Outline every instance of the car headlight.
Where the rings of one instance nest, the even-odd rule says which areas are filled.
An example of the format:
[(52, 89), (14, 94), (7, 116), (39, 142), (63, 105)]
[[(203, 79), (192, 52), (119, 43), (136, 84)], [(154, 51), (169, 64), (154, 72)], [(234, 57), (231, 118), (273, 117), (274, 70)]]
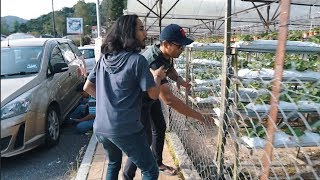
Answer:
[(30, 108), (31, 102), (32, 97), (31, 90), (30, 90), (25, 93), (21, 95), (1, 108), (1, 120), (16, 116), (27, 112)]

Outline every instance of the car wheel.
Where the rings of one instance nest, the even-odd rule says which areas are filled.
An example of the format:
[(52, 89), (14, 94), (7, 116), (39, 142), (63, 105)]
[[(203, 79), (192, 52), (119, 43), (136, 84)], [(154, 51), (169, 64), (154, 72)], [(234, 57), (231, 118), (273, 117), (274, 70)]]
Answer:
[(45, 145), (49, 147), (54, 145), (58, 143), (60, 136), (60, 128), (59, 117), (54, 107), (50, 106), (47, 112), (46, 119), (46, 140)]

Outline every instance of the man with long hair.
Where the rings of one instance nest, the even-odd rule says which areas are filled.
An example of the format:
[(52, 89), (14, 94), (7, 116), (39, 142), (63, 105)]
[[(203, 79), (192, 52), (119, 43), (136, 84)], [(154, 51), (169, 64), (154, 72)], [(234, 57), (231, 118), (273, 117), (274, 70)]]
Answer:
[(147, 94), (151, 99), (157, 99), (160, 91), (159, 89), (161, 80), (165, 77), (165, 70), (161, 67), (155, 70), (150, 69), (147, 60), (138, 52), (145, 46), (146, 34), (143, 24), (137, 15), (126, 15), (118, 18), (105, 38), (101, 47), (102, 55), (96, 66), (90, 73), (83, 89), (96, 99), (96, 117), (93, 128), (98, 141), (104, 146), (108, 160), (108, 166), (106, 178), (108, 180), (118, 179), (119, 171), (121, 167), (122, 157), (122, 151), (126, 154), (130, 160), (140, 168), (145, 180), (156, 180), (159, 174), (159, 170), (149, 146), (143, 126), (140, 120), (142, 103), (142, 97), (143, 93)]

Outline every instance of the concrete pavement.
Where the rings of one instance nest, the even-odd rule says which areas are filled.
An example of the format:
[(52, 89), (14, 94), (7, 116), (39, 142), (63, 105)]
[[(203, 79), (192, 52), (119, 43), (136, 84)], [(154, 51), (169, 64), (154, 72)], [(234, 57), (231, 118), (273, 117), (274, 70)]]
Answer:
[[(180, 141), (175, 134), (171, 133), (166, 133), (166, 142), (164, 147), (163, 156), (163, 160), (164, 164), (177, 168), (179, 171), (178, 175), (174, 176), (170, 176), (166, 175), (160, 173), (159, 180), (179, 180), (183, 179), (188, 180), (194, 180), (201, 179), (194, 169), (191, 162), (185, 152)], [(95, 136), (93, 135), (90, 141), (83, 159), (77, 173), (76, 180), (101, 180), (105, 179), (106, 175), (106, 171), (108, 162), (105, 155), (104, 150), (101, 144), (97, 142)], [(140, 170), (137, 170), (135, 180), (141, 180), (141, 174)], [(122, 169), (126, 161), (127, 157), (124, 155)], [(119, 175), (119, 179), (121, 179), (122, 170), (121, 168)], [(177, 163), (176, 166), (174, 162), (174, 158)], [(178, 169), (177, 164), (179, 167)]]

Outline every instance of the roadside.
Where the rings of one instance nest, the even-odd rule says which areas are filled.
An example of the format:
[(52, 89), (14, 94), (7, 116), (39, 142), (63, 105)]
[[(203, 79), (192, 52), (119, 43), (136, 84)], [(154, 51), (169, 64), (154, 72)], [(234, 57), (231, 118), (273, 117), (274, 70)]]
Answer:
[[(190, 180), (196, 180), (201, 179), (200, 177), (194, 169), (192, 164), (189, 158), (186, 154), (178, 137), (173, 133), (167, 133), (165, 147), (164, 145), (163, 158), (164, 164), (174, 167), (179, 169), (179, 174), (175, 176), (168, 176), (160, 173), (159, 180), (183, 180), (181, 179)], [(107, 162), (104, 151), (101, 144), (97, 143), (95, 136), (92, 136), (88, 146), (81, 164), (78, 170), (75, 180), (100, 180), (105, 179), (107, 166)], [(141, 172), (138, 170), (134, 179), (135, 180), (141, 180)], [(123, 161), (123, 166), (127, 158), (128, 157), (124, 156)], [(122, 170), (121, 168), (119, 175), (119, 179), (121, 179)]]
[(43, 146), (38, 147), (30, 151), (11, 157), (7, 158), (1, 157), (1, 180), (17, 180), (26, 179), (30, 180), (43, 179), (57, 180), (66, 179), (70, 179), (76, 175), (77, 171), (77, 167), (80, 165), (86, 149), (90, 140), (91, 135), (85, 134), (80, 134), (76, 133), (74, 129), (70, 127), (61, 126), (61, 135), (59, 143), (55, 146), (50, 148)]

